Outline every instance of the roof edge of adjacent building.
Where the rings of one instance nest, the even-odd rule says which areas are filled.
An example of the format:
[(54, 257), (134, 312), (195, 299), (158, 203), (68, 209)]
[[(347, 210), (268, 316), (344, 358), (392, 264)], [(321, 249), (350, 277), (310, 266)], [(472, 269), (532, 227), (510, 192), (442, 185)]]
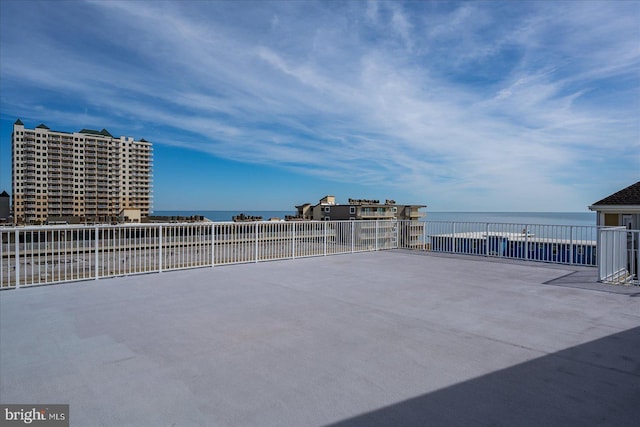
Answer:
[(609, 206), (619, 208), (625, 206), (633, 206), (637, 207), (640, 206), (640, 181), (637, 182), (610, 195), (594, 203), (588, 207), (591, 210), (602, 210), (604, 208)]

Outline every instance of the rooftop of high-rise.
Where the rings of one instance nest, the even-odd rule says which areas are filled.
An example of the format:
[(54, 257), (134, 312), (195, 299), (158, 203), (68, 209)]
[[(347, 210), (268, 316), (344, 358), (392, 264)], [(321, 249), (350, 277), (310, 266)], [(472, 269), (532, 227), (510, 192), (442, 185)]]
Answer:
[(451, 256), (397, 250), (234, 265), (0, 291), (0, 394), (3, 403), (69, 403), (71, 425), (343, 426), (430, 425), (636, 425), (640, 412), (640, 294), (638, 288), (597, 284), (595, 268)]

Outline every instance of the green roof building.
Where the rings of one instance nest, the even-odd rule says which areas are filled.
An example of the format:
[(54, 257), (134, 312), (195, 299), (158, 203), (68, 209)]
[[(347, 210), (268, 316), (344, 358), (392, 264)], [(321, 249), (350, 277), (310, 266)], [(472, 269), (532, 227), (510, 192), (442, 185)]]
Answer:
[(98, 131), (85, 128), (77, 132), (67, 132), (53, 131), (43, 123), (29, 130), (19, 118), (13, 125), (12, 142), (12, 181), (14, 221), (18, 223), (73, 222), (109, 222), (120, 216), (123, 211), (139, 211), (138, 217), (148, 216), (152, 209), (152, 166), (153, 148), (150, 142), (123, 136), (117, 138), (105, 129)]

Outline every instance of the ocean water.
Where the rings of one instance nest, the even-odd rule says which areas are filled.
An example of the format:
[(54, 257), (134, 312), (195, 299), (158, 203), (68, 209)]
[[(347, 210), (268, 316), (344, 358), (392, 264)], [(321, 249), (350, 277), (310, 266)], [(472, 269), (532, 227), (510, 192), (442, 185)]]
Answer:
[[(426, 211), (426, 217), (421, 220), (428, 221), (502, 223), (555, 225), (596, 226), (596, 213), (591, 211), (585, 212), (436, 212)], [(152, 215), (173, 216), (184, 216), (201, 215), (214, 222), (231, 221), (233, 216), (243, 213), (246, 215), (261, 216), (266, 220), (270, 218), (283, 218), (287, 215), (295, 215), (296, 211), (234, 211), (212, 210), (195, 210), (191, 211), (155, 211)]]
[(589, 211), (587, 212), (427, 212), (425, 220), (430, 221), (443, 221), (495, 223), (510, 223), (534, 225), (563, 225), (586, 226), (596, 226), (596, 213)]

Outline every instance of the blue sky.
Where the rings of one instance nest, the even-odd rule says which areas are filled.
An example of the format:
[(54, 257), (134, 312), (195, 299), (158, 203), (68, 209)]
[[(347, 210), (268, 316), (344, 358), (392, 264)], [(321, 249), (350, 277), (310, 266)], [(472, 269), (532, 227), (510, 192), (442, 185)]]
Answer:
[(438, 2), (184, 1), (1, 1), (0, 6), (0, 187), (11, 191), (10, 149), (11, 125), (19, 116), (28, 128), (43, 122), (55, 130), (107, 129), (113, 134), (149, 139), (155, 148), (154, 195), (156, 210), (199, 209), (285, 210), (332, 193), (341, 203), (351, 198), (394, 199), (400, 203), (426, 204), (433, 211), (585, 211), (587, 205), (640, 180), (640, 1), (501, 2)]

